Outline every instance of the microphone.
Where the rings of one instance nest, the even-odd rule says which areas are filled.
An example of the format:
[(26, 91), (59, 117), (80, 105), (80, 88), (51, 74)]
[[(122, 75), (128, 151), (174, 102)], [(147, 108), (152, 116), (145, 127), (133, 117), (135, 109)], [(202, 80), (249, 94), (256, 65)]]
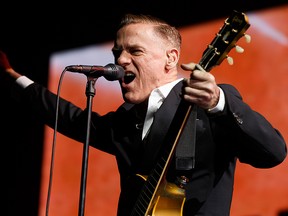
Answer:
[(110, 63), (105, 66), (84, 65), (71, 65), (66, 67), (65, 69), (68, 71), (72, 72), (76, 72), (84, 74), (87, 76), (93, 77), (96, 78), (103, 76), (108, 80), (111, 81), (118, 80), (124, 77), (124, 70), (121, 66), (114, 64)]

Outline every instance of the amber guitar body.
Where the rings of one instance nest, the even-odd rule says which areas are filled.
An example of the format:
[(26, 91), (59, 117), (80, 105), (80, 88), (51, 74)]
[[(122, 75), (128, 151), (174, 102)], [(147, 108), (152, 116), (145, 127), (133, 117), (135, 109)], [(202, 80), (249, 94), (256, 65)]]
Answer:
[[(154, 202), (152, 206), (147, 215), (148, 216), (182, 216), (183, 214), (183, 209), (185, 201), (185, 193), (184, 189), (177, 185), (172, 183), (170, 183), (165, 180), (163, 180), (160, 184), (156, 194), (156, 197)], [(144, 182), (148, 179), (144, 176), (138, 175)]]

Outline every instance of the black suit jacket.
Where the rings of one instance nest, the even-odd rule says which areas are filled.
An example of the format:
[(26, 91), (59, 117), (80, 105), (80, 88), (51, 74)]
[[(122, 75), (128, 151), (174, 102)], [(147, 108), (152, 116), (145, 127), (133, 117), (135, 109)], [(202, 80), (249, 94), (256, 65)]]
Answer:
[[(205, 110), (197, 108), (196, 133), (195, 168), (187, 171), (180, 171), (175, 169), (175, 160), (171, 161), (167, 175), (167, 179), (173, 181), (176, 176), (184, 175), (189, 179), (189, 183), (185, 185), (186, 199), (183, 215), (214, 215), (224, 216), (229, 214), (233, 190), (234, 174), (237, 158), (241, 162), (260, 168), (269, 168), (280, 164), (286, 156), (286, 144), (280, 133), (261, 115), (249, 107), (242, 99), (241, 95), (232, 85), (220, 85), (225, 94), (225, 108), (223, 112), (215, 114), (210, 114)], [(154, 168), (159, 152), (170, 134), (169, 128), (179, 105), (182, 99), (181, 94), (183, 83), (179, 82), (171, 91), (157, 112), (148, 137), (142, 142), (141, 136), (145, 110), (145, 104), (136, 105), (125, 103), (115, 111), (102, 116), (93, 111), (90, 139), (90, 145), (108, 153), (115, 155), (120, 174), (121, 186), (121, 192), (119, 200), (118, 211), (118, 216), (128, 216), (136, 200), (141, 183), (135, 180), (135, 174), (149, 175), (150, 171)], [(54, 127), (56, 103), (55, 95), (36, 83), (34, 83), (21, 92), (21, 99), (44, 123)], [(85, 142), (86, 129), (87, 110), (82, 110), (66, 100), (60, 99), (58, 131), (80, 142)]]

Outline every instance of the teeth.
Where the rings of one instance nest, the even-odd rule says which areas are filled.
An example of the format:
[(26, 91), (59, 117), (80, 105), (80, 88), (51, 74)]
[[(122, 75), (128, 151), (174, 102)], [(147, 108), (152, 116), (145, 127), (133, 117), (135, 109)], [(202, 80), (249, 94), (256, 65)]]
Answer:
[(136, 76), (132, 73), (126, 73), (125, 76)]

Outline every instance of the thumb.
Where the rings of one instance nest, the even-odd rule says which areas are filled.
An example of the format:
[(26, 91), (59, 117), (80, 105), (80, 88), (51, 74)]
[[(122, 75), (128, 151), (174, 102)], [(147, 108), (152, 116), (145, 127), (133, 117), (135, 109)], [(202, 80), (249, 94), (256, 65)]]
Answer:
[(181, 64), (181, 68), (185, 70), (188, 70), (193, 71), (196, 67), (196, 63), (191, 62), (186, 64)]

